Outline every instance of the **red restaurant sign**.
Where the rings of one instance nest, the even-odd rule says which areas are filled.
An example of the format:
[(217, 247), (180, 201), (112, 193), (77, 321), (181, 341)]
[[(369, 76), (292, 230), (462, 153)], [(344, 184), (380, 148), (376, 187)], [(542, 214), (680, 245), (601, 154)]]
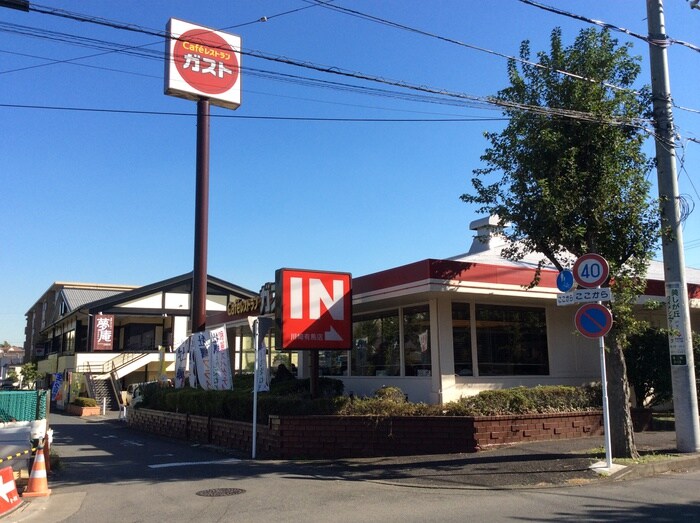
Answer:
[(212, 104), (232, 109), (236, 109), (241, 104), (240, 75), (240, 56), (241, 40), (239, 36), (213, 30), (205, 27), (192, 24), (172, 18), (168, 23), (167, 31), (170, 36), (166, 43), (166, 66), (165, 89), (166, 94), (193, 100), (204, 98), (209, 99)]
[(281, 269), (276, 272), (276, 298), (277, 310), (276, 315), (280, 329), (278, 347), (284, 350), (320, 349), (325, 350), (350, 350), (352, 343), (352, 311), (351, 274), (344, 273), (289, 269)]
[(93, 329), (93, 342), (92, 346), (94, 351), (110, 351), (113, 349), (114, 331), (114, 315), (108, 315), (98, 314), (94, 316)]

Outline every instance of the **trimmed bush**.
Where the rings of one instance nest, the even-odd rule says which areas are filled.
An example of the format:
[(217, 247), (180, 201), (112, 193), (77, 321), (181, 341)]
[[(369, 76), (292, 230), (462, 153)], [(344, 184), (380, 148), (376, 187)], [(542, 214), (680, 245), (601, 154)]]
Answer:
[(506, 389), (483, 391), (474, 396), (467, 397), (445, 405), (445, 409), (448, 415), (470, 415), (479, 416), (542, 413), (573, 412), (596, 410), (602, 409), (602, 392), (599, 384), (583, 387), (561, 386), (539, 386), (531, 388), (521, 387)]
[(376, 399), (396, 402), (397, 403), (403, 403), (407, 402), (407, 396), (399, 387), (393, 386), (384, 386), (374, 391), (374, 396)]
[(79, 407), (95, 407), (97, 406), (97, 402), (94, 398), (80, 397), (76, 397), (71, 403)]
[[(407, 416), (480, 416), (518, 414), (572, 412), (582, 412), (602, 409), (602, 396), (600, 385), (593, 385), (584, 387), (542, 386), (531, 388), (520, 387), (509, 389), (487, 391), (443, 405), (432, 405), (408, 402), (402, 390), (397, 387), (382, 387), (370, 398), (355, 398), (329, 393), (342, 389), (342, 382), (335, 384), (338, 380), (323, 377), (318, 385), (327, 395), (313, 399), (309, 397), (308, 380), (286, 380), (271, 387), (272, 391), (258, 394), (258, 421), (266, 423), (270, 415), (289, 416), (302, 415)], [(253, 395), (248, 388), (235, 382), (236, 389), (232, 391), (207, 391), (187, 387), (183, 389), (157, 388), (144, 395), (144, 400), (136, 406), (160, 410), (244, 421), (251, 421), (253, 412)]]

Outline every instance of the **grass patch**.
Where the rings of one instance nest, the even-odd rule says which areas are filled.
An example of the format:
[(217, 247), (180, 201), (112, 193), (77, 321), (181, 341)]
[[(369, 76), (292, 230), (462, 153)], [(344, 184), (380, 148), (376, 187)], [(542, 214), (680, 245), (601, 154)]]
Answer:
[[(680, 454), (674, 453), (658, 453), (655, 451), (640, 451), (640, 457), (635, 459), (633, 458), (613, 458), (613, 463), (627, 466), (632, 465), (649, 463), (671, 459), (680, 457)], [(592, 461), (599, 461), (604, 460), (606, 456), (604, 447), (595, 447), (588, 451), (591, 457)]]

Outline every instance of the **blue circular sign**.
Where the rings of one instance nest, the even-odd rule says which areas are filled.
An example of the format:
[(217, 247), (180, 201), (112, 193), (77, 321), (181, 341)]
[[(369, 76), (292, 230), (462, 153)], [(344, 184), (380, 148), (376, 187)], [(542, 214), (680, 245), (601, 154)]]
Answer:
[(598, 303), (592, 303), (581, 306), (575, 315), (575, 323), (578, 331), (584, 336), (590, 338), (597, 338), (605, 336), (611, 329), (613, 321), (612, 315), (608, 308)]
[(567, 292), (573, 287), (574, 279), (574, 275), (572, 271), (568, 269), (564, 269), (559, 272), (556, 280), (558, 289), (562, 292)]

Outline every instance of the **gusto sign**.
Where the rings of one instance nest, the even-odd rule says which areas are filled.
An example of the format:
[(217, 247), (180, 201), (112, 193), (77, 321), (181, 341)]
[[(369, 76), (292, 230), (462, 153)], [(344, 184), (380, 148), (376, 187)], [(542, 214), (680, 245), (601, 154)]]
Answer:
[(239, 36), (217, 31), (175, 19), (170, 19), (167, 30), (170, 36), (166, 44), (166, 75), (165, 93), (171, 95), (192, 100), (209, 99), (212, 104), (232, 109), (236, 109), (240, 104), (240, 52), (241, 40)]
[(276, 273), (276, 317), (279, 325), (278, 334), (279, 338), (277, 346), (283, 350), (305, 350), (309, 349), (330, 350), (349, 350), (352, 345), (352, 307), (351, 274), (345, 273), (290, 269), (279, 269)]

